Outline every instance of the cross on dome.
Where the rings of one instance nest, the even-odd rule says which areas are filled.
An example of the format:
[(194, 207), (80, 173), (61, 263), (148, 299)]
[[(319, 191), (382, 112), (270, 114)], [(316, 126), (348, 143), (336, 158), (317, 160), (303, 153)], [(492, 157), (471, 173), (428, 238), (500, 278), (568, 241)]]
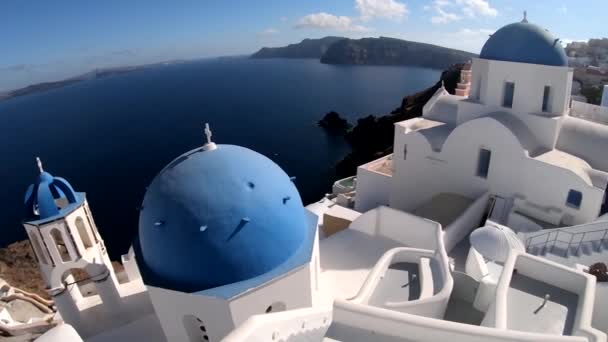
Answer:
[(38, 157), (36, 157), (36, 161), (37, 165), (38, 168), (40, 173), (42, 174), (44, 171), (42, 163), (40, 158)]
[(527, 11), (525, 9), (523, 13), (523, 18), (522, 23), (528, 23), (527, 15)]
[(206, 123), (205, 126), (204, 133), (206, 137), (207, 141), (203, 146), (203, 149), (206, 151), (213, 150), (217, 148), (216, 144), (212, 142), (211, 138), (212, 136), (212, 132), (208, 123)]

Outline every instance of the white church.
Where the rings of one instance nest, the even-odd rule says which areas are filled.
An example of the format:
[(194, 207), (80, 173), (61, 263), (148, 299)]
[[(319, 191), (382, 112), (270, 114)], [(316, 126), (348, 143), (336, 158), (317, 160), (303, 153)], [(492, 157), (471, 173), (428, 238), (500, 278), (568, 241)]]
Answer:
[(215, 144), (207, 126), (205, 144), (174, 159), (153, 179), (142, 201), (138, 237), (118, 270), (110, 261), (84, 193), (75, 191), (67, 180), (47, 173), (39, 160), (39, 176), (26, 192), (24, 225), (62, 323), (37, 339), (41, 342), (90, 342), (149, 341), (153, 342), (238, 341), (508, 341), (607, 342), (608, 324), (608, 285), (588, 271), (591, 264), (608, 261), (608, 216), (603, 216), (608, 178), (608, 109), (571, 100), (573, 73), (559, 39), (525, 19), (499, 29), (489, 38), (480, 55), (463, 69), (455, 96), (440, 88), (424, 107), (423, 116), (395, 124), (393, 154), (360, 166), (356, 176), (336, 182), (331, 195), (305, 207), (291, 178), (270, 159), (243, 147)]

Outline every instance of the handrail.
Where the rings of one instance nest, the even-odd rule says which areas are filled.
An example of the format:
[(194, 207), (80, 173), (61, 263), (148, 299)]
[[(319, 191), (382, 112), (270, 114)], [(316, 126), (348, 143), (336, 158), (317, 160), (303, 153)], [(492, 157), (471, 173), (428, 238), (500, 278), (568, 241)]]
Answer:
[[(599, 241), (597, 249), (598, 252), (602, 248), (604, 241), (607, 241), (608, 235), (608, 228), (582, 232), (572, 232), (565, 230), (551, 230), (544, 233), (532, 236), (526, 239), (526, 250), (541, 245), (542, 250), (546, 250), (547, 246), (551, 245), (550, 252), (552, 252), (557, 243), (562, 243), (567, 244), (564, 255), (565, 253), (566, 255), (572, 246), (577, 246), (575, 253), (578, 253), (583, 243)], [(603, 233), (601, 240), (597, 238), (586, 240), (584, 239), (587, 235), (595, 233)], [(543, 242), (532, 243), (533, 238), (546, 237)], [(560, 239), (560, 234), (566, 234), (566, 240)], [(551, 239), (552, 233), (555, 236)], [(579, 235), (581, 239), (578, 239)]]

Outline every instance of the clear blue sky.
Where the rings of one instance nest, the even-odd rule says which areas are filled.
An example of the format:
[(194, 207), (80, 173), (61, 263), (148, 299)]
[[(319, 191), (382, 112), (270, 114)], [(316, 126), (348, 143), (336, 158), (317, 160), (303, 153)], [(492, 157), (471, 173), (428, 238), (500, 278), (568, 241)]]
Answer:
[(377, 36), (388, 36), (431, 43), (478, 52), (490, 33), (508, 23), (521, 20), (524, 8), (528, 11), (530, 21), (547, 28), (563, 40), (581, 40), (608, 36), (605, 21), (608, 5), (606, 0), (370, 0), (302, 0), (298, 1), (278, 0), (196, 0), (186, 1), (142, 0), (107, 0), (103, 1), (71, 0), (36, 1), (24, 0), (2, 0), (0, 4), (0, 40), (4, 47), (0, 55), (0, 91), (9, 90), (37, 82), (61, 79), (100, 67), (146, 63), (171, 59), (243, 54), (249, 54), (263, 46), (279, 46), (309, 38), (336, 35), (352, 37)]

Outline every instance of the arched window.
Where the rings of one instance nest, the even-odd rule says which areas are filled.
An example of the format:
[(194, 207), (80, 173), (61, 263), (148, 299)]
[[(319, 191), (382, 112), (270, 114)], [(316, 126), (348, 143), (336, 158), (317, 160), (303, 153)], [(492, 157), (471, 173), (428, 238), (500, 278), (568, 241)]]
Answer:
[(185, 315), (182, 320), (186, 332), (189, 338), (189, 342), (202, 342), (209, 341), (208, 333), (207, 332), (207, 328), (201, 319), (193, 315)]
[(34, 252), (40, 262), (45, 265), (49, 263), (45, 253), (44, 252), (37, 235), (34, 233), (31, 234), (28, 232), (29, 237), (33, 247)]
[(71, 261), (71, 258), (69, 253), (68, 248), (63, 238), (63, 235), (59, 229), (55, 228), (51, 231), (51, 236), (53, 239), (55, 243), (57, 250), (58, 253), (61, 258), (61, 261), (66, 262)]
[(269, 306), (267, 307), (265, 312), (267, 313), (284, 311), (286, 310), (286, 306), (284, 302), (274, 302)]
[(78, 233), (85, 248), (86, 249), (91, 248), (93, 245), (89, 233), (89, 231), (85, 225), (84, 220), (80, 216), (76, 218), (75, 223)]

